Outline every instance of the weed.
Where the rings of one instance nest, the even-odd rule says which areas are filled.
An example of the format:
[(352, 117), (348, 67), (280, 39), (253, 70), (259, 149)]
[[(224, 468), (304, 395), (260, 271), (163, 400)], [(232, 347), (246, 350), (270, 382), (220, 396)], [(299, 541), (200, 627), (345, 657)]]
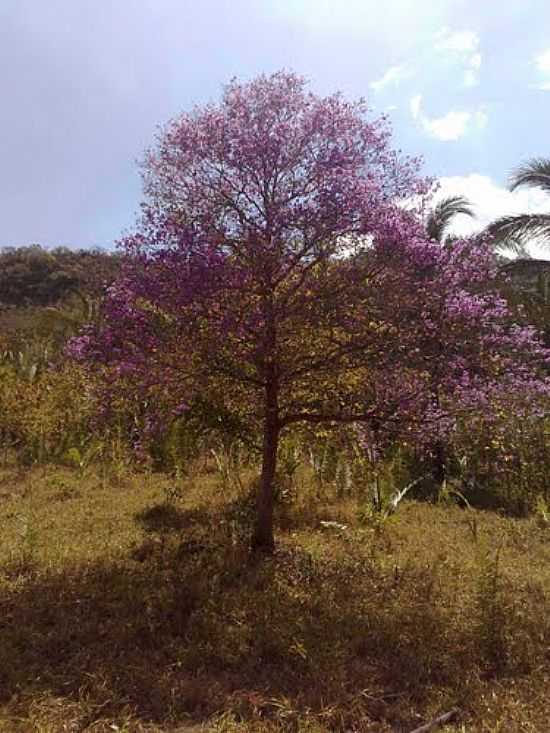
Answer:
[(499, 572), (500, 548), (496, 550), (485, 551), (480, 553), (476, 600), (478, 616), (478, 637), (491, 670), (495, 672), (504, 671), (508, 665), (507, 625), (508, 620), (502, 597), (501, 587), (501, 580)]

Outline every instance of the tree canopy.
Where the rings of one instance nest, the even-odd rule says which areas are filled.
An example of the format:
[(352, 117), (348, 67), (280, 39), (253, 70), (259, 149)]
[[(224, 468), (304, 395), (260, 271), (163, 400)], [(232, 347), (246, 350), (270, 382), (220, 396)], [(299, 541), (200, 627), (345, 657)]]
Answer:
[[(426, 234), (421, 209), (431, 184), (419, 175), (419, 160), (400, 155), (390, 147), (390, 132), (385, 119), (370, 120), (365, 103), (349, 103), (339, 95), (322, 98), (308, 92), (302, 77), (282, 72), (245, 83), (234, 81), (227, 86), (220, 104), (199, 108), (168, 123), (143, 162), (145, 198), (136, 231), (121, 242), (126, 256), (122, 275), (110, 290), (101, 323), (71, 343), (73, 356), (101, 366), (112, 390), (127, 390), (142, 412), (141, 437), (183, 413), (198, 396), (219, 403), (261, 435), (262, 473), (257, 494), (257, 521), (252, 544), (259, 549), (273, 549), (273, 503), (278, 444), (281, 434), (295, 424), (361, 424), (366, 440), (380, 444), (396, 433), (418, 439), (422, 432), (448, 430), (453, 416), (477, 402), (487, 402), (501, 376), (509, 388), (537, 384), (536, 371), (545, 356), (531, 331), (513, 326), (503, 300), (478, 287), (479, 279), (493, 276), (493, 256), (485, 245), (468, 241), (445, 251)], [(421, 201), (417, 211), (410, 201)]]
[[(522, 254), (522, 246), (534, 239), (546, 245), (550, 242), (550, 213), (523, 213), (525, 214), (503, 216), (488, 226), (487, 232), (497, 244), (503, 245)], [(518, 167), (511, 175), (509, 188), (513, 192), (519, 188), (530, 188), (550, 195), (550, 158), (535, 158)]]

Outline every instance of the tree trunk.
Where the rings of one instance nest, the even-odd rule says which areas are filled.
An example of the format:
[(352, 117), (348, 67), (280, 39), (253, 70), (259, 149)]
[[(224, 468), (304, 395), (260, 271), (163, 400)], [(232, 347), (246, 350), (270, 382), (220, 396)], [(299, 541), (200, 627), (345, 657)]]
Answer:
[(254, 551), (264, 552), (269, 554), (273, 552), (275, 544), (273, 530), (274, 496), (274, 484), (276, 471), (277, 457), (280, 429), (278, 413), (277, 386), (275, 382), (266, 387), (266, 410), (264, 422), (262, 470), (257, 493), (256, 502), (257, 511), (256, 522), (251, 544)]
[(446, 479), (447, 473), (446, 447), (441, 440), (437, 440), (433, 445), (432, 472), (436, 484), (438, 489), (442, 487)]

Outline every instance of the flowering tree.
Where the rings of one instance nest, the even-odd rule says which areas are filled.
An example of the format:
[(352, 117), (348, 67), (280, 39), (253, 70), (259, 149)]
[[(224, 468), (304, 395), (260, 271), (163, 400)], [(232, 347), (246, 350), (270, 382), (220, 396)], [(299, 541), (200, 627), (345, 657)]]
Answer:
[(71, 345), (74, 354), (103, 365), (112, 385), (128, 385), (152, 418), (181, 412), (197, 393), (213, 394), (227, 406), (237, 406), (251, 425), (261, 425), (262, 472), (257, 495), (257, 519), (252, 546), (270, 551), (273, 547), (273, 502), (278, 443), (282, 431), (296, 423), (365, 423), (380, 432), (380, 426), (419, 415), (429, 402), (430, 372), (424, 347), (430, 337), (430, 303), (441, 267), (442, 250), (427, 238), (420, 219), (406, 203), (424, 197), (430, 183), (418, 177), (418, 161), (401, 157), (390, 148), (386, 120), (368, 121), (364, 103), (350, 104), (337, 95), (322, 99), (306, 91), (304, 79), (289, 73), (279, 73), (244, 84), (229, 83), (220, 105), (205, 107), (175, 119), (160, 134), (143, 167), (146, 198), (137, 232), (122, 242), (127, 255), (124, 274), (110, 290), (101, 327), (83, 335)]
[(427, 389), (416, 422), (409, 421), (407, 429), (416, 433), (411, 439), (431, 457), (434, 477), (439, 484), (445, 477), (447, 451), (458, 425), (467, 425), (472, 430), (483, 423), (485, 431), (502, 430), (505, 421), (509, 430), (524, 429), (530, 420), (539, 420), (549, 413), (550, 383), (547, 376), (550, 363), (550, 350), (544, 348), (539, 335), (533, 327), (521, 324), (498, 291), (499, 269), (490, 239), (472, 238), (454, 242), (452, 247), (442, 247), (436, 266), (426, 280), (420, 299), (422, 306), (421, 329), (416, 347), (422, 354)]

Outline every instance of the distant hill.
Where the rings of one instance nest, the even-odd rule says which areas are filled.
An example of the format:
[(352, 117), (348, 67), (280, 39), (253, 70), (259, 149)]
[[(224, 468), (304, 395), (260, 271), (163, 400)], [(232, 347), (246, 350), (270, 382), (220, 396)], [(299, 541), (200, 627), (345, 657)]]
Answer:
[(40, 307), (58, 304), (71, 294), (79, 294), (83, 297), (95, 298), (101, 295), (107, 285), (113, 281), (119, 269), (121, 259), (119, 255), (96, 250), (72, 250), (65, 248), (47, 250), (37, 245), (0, 250), (0, 308), (19, 307)]

